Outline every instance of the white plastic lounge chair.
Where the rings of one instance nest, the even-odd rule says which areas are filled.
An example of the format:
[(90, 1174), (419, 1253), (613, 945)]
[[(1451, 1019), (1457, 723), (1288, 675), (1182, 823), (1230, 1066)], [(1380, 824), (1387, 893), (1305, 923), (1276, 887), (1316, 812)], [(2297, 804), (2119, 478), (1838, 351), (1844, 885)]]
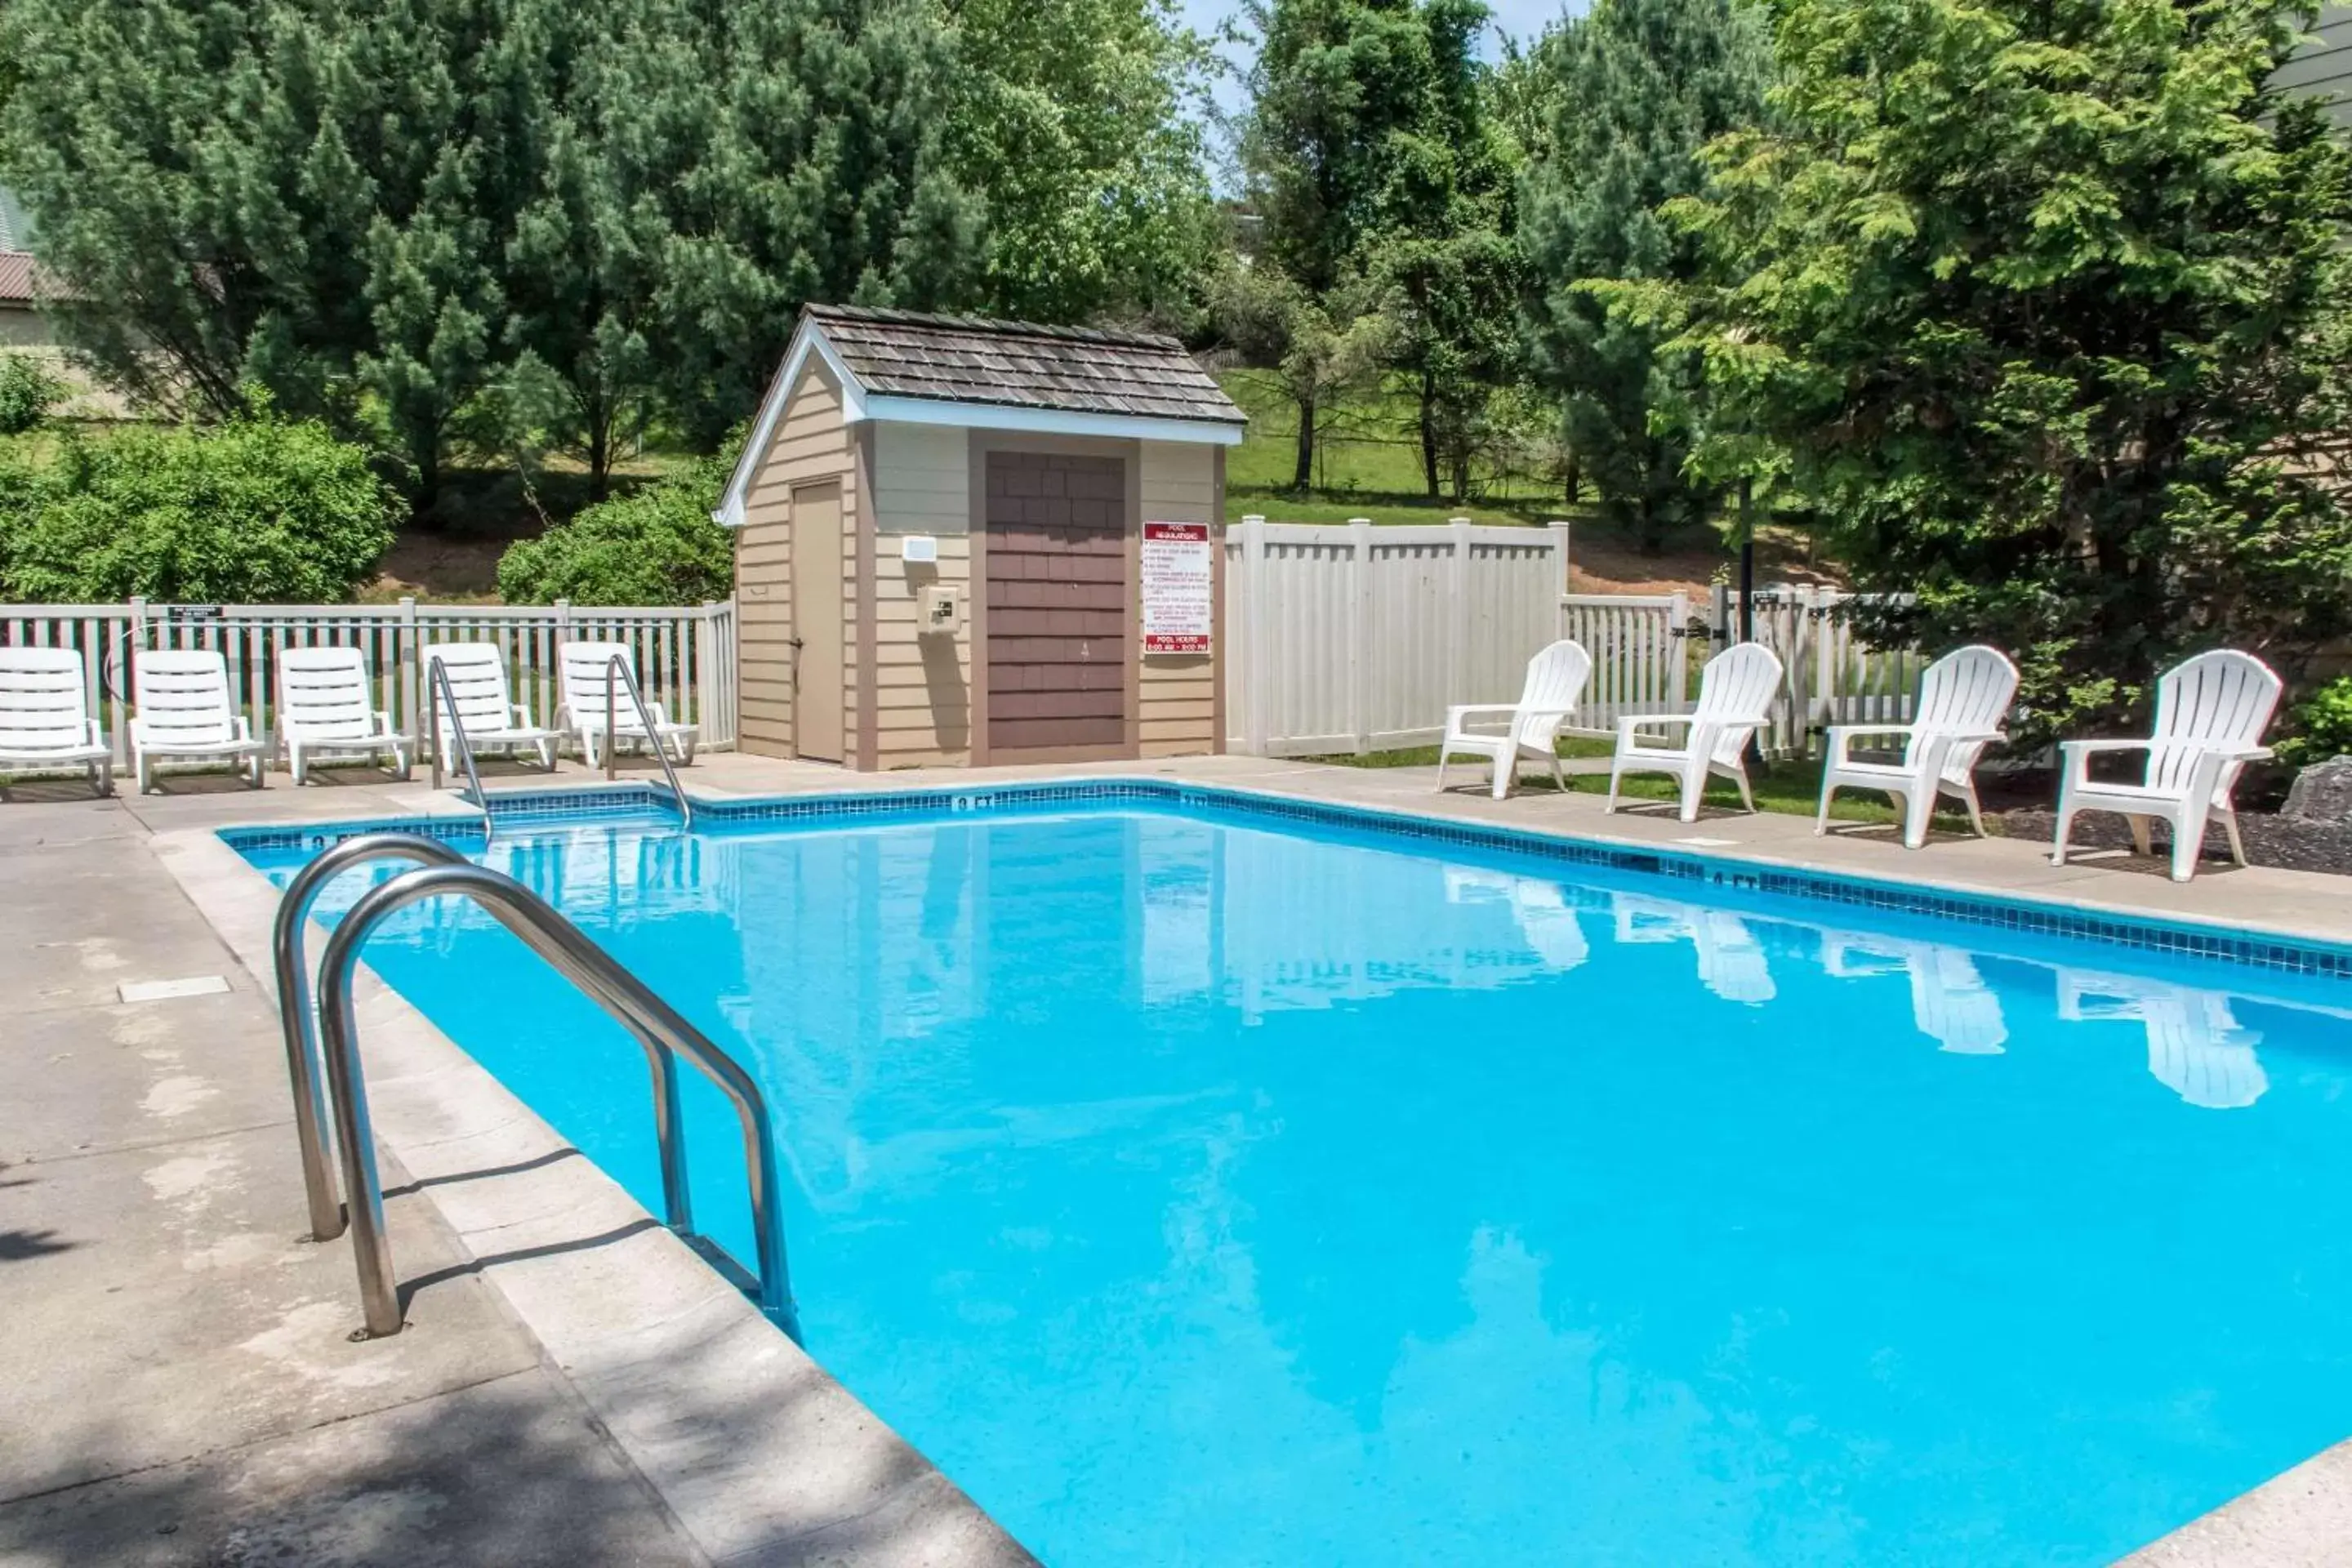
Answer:
[[(1528, 661), (1523, 691), (1516, 704), (1465, 704), (1448, 707), (1438, 763), (1437, 789), (1444, 790), (1447, 758), (1457, 752), (1486, 756), (1492, 764), (1492, 798), (1506, 797), (1521, 757), (1548, 762), (1559, 789), (1567, 789), (1556, 746), (1559, 729), (1579, 705), (1592, 665), (1588, 652), (1576, 641), (1564, 639), (1548, 646)], [(1473, 727), (1481, 724), (1490, 727), (1484, 732)]]
[[(1702, 672), (1700, 695), (1692, 712), (1682, 714), (1629, 715), (1619, 718), (1606, 811), (1615, 811), (1620, 782), (1626, 773), (1667, 773), (1680, 780), (1680, 821), (1696, 822), (1709, 773), (1734, 780), (1748, 811), (1756, 809), (1742, 758), (1750, 735), (1768, 721), (1770, 704), (1783, 677), (1780, 660), (1762, 644), (1748, 643), (1729, 647), (1708, 661)], [(1636, 736), (1639, 729), (1686, 726), (1684, 746), (1643, 744)]]
[(369, 669), (363, 654), (355, 647), (321, 647), (283, 649), (278, 654), (278, 742), (296, 786), (305, 783), (310, 763), (320, 755), (364, 756), (374, 763), (389, 752), (398, 777), (410, 777), (412, 755), (410, 738), (394, 731), (388, 712), (373, 707)]
[(2262, 1036), (2238, 1024), (2226, 994), (2140, 978), (2061, 968), (2057, 973), (2058, 1016), (2068, 1021), (2108, 1019), (2141, 1021), (2147, 1032), (2148, 1071), (2188, 1103), (2206, 1109), (2236, 1109), (2252, 1105), (2266, 1090), (2269, 1083), (2255, 1051)]
[(1625, 945), (1690, 941), (1696, 952), (1699, 980), (1707, 989), (1727, 1001), (1756, 1006), (1771, 1001), (1778, 994), (1764, 951), (1742, 919), (1727, 911), (1633, 894), (1618, 893), (1612, 898), (1616, 940)]
[(240, 763), (252, 788), (263, 787), (266, 745), (252, 735), (249, 719), (232, 709), (225, 658), (216, 651), (162, 650), (137, 653), (132, 660), (135, 715), (131, 721), (131, 741), (138, 787), (142, 794), (155, 789), (155, 764), (168, 761), (226, 761)]
[(617, 656), (635, 673), (635, 657), (627, 644), (610, 642), (569, 642), (562, 646), (559, 659), (561, 706), (557, 725), (577, 738), (583, 759), (592, 768), (600, 764), (602, 739), (609, 706), (616, 741), (658, 742), (679, 765), (690, 765), (698, 731), (696, 726), (671, 722), (658, 700), (647, 700), (654, 733), (650, 738), (625, 684), (614, 680), (611, 664)]
[(456, 767), (455, 741), (446, 704), (432, 674), (436, 665), (446, 672), (449, 701), (454, 701), (456, 717), (476, 755), (493, 748), (511, 752), (525, 745), (534, 750), (543, 769), (553, 772), (562, 731), (534, 725), (526, 708), (511, 701), (505, 656), (492, 642), (429, 645), (423, 649), (426, 683), (425, 700), (434, 717), (435, 742), (445, 772)]
[(95, 719), (89, 715), (85, 665), (79, 653), (70, 648), (0, 647), (0, 773), (85, 769), (98, 795), (111, 795), (112, 754)]
[[(1981, 645), (1958, 649), (1932, 663), (1923, 674), (1911, 723), (1905, 725), (1853, 724), (1830, 727), (1816, 826), (1817, 835), (1826, 833), (1832, 799), (1839, 788), (1868, 788), (1892, 795), (1905, 813), (1903, 841), (1907, 849), (1924, 847), (1937, 795), (1948, 793), (1963, 802), (1979, 837), (1985, 834), (1972, 772), (1985, 746), (2006, 738), (2000, 728), (2020, 681), (2015, 665), (1999, 650)], [(1857, 761), (1850, 754), (1855, 736), (1903, 736), (1903, 758), (1895, 763)]]
[(1903, 973), (1909, 982), (1915, 1022), (1920, 1032), (1937, 1041), (1940, 1050), (1957, 1054), (1987, 1055), (2002, 1053), (2008, 1034), (2000, 999), (1982, 978), (1970, 956), (1963, 950), (1940, 944), (1839, 931), (1823, 932), (1823, 968), (1834, 978), (1856, 978)]
[[(2124, 814), (2139, 853), (2151, 854), (2150, 822), (2162, 818), (2172, 829), (2171, 879), (2179, 883), (2192, 879), (2210, 816), (2221, 816), (2235, 862), (2246, 863), (2231, 794), (2243, 764), (2273, 754), (2259, 742), (2278, 701), (2283, 682), (2263, 662), (2241, 651), (2219, 650), (2194, 657), (2163, 675), (2158, 683), (2155, 727), (2150, 740), (2085, 740), (2060, 742), (2063, 763), (2053, 864), (2064, 864), (2074, 816), (2087, 809)], [(2145, 750), (2148, 756), (2142, 781), (2138, 784), (2092, 782), (2087, 773), (2094, 753)]]

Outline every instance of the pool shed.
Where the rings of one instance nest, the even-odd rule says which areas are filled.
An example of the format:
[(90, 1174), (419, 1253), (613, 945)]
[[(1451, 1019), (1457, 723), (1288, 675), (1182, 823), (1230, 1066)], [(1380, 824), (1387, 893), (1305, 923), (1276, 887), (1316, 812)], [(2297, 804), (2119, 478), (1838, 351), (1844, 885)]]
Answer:
[(807, 306), (715, 516), (736, 531), (740, 747), (755, 753), (835, 762), (859, 769), (1170, 756), (1223, 750), (1221, 646), (1224, 448), (1241, 440), (1245, 416), (1171, 337), (844, 307)]

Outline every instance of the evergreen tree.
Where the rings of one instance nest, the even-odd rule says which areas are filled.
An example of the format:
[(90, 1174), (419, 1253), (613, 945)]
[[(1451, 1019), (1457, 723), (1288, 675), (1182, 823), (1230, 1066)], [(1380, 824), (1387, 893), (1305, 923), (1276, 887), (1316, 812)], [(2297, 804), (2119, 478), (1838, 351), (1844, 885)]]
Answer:
[[(1243, 141), (1244, 161), (1265, 235), (1254, 265), (1272, 268), (1312, 309), (1287, 319), (1318, 323), (1313, 336), (1343, 340), (1358, 335), (1354, 322), (1334, 320), (1333, 306), (1378, 298), (1361, 286), (1372, 271), (1374, 245), (1402, 227), (1414, 190), (1404, 163), (1444, 136), (1437, 124), (1441, 68), (1431, 26), (1433, 6), (1444, 26), (1456, 21), (1460, 0), (1253, 0), (1248, 11), (1261, 37), (1251, 80), (1253, 100)], [(1300, 401), (1294, 484), (1303, 489), (1311, 479), (1318, 406)], [(1318, 384), (1314, 377), (1293, 377), (1294, 396)]]
[(1644, 552), (1656, 553), (1672, 531), (1706, 517), (1712, 491), (1685, 472), (1698, 363), (1688, 353), (1661, 353), (1658, 333), (1611, 313), (1588, 285), (1591, 279), (1685, 279), (1696, 275), (1698, 247), (1656, 216), (1662, 204), (1701, 188), (1700, 151), (1711, 139), (1759, 119), (1769, 70), (1769, 40), (1760, 15), (1738, 0), (1599, 0), (1588, 16), (1567, 22), (1538, 58), (1558, 74), (1549, 94), (1551, 123), (1540, 155), (1523, 176), (1519, 237), (1528, 278), (1526, 310), (1534, 361), (1541, 379), (1562, 397), (1565, 437), (1581, 473), (1596, 481), (1604, 516), (1630, 532)]
[(1480, 0), (1426, 0), (1422, 12), (1431, 46), (1423, 113), (1411, 128), (1393, 131), (1381, 231), (1370, 243), (1372, 272), (1391, 287), (1391, 364), (1411, 378), (1416, 397), (1415, 426), (1428, 497), (1436, 499), (1446, 478), (1458, 500), (1467, 489), (1471, 447), (1495, 388), (1513, 378), (1518, 357), (1512, 311), (1517, 271), (1512, 225), (1510, 143), (1488, 123), (1485, 70), (1475, 58), (1475, 40), (1489, 14)]
[(1620, 308), (1655, 328), (1679, 321), (1710, 362), (1709, 461), (1717, 470), (1775, 473), (1819, 513), (1860, 589), (1916, 594), (1916, 605), (1882, 606), (1867, 630), (1934, 648), (1986, 640), (2012, 650), (2023, 670), (2021, 730), (2036, 737), (2112, 720), (2180, 654), (2221, 643), (2263, 651), (2289, 673), (2352, 621), (2352, 521), (2327, 444), (2347, 427), (2347, 219), (2352, 213), (2352, 154), (2318, 107), (2272, 86), (2310, 18), (2262, 0), (1790, 0), (1779, 27), (1779, 129), (1734, 134), (1711, 151), (1717, 188), (1669, 213), (1706, 245), (1719, 273), (1697, 286), (1620, 285)]

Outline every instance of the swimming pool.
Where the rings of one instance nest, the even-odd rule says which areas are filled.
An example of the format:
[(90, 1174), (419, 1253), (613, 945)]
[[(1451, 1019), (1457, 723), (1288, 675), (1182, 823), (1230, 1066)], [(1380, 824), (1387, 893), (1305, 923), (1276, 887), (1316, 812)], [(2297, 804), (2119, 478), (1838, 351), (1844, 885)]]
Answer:
[[(1922, 914), (1875, 889), (1454, 832), (1410, 837), (1340, 812), (1276, 815), (1208, 792), (1065, 790), (706, 816), (698, 832), (642, 816), (503, 826), (487, 861), (535, 887), (761, 1075), (778, 1114), (793, 1282), (810, 1352), (1034, 1550), (1052, 1563), (2105, 1563), (2341, 1438), (2352, 1422), (2352, 1259), (2341, 1245), (2352, 1179), (2345, 955), (1936, 899)], [(641, 1200), (659, 1203), (641, 1054), (623, 1035), (472, 910), (426, 905), (394, 918), (366, 951), (377, 971)], [(740, 1147), (719, 1098), (690, 1078), (687, 1109), (702, 1223), (746, 1256)], [(231, 837), (279, 881), (316, 846), (296, 835)]]

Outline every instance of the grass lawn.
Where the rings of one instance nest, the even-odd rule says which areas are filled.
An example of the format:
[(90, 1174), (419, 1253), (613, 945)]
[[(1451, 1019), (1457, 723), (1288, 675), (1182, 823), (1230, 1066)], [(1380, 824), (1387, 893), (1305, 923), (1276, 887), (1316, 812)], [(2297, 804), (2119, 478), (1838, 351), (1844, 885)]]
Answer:
[[(1811, 817), (1817, 809), (1822, 765), (1815, 760), (1788, 760), (1750, 766), (1750, 780), (1759, 810)], [(1891, 824), (1900, 820), (1888, 797), (1872, 793), (1842, 792), (1832, 805), (1831, 816), (1837, 821)], [(1436, 765), (1439, 749), (1433, 745), (1358, 755), (1341, 754), (1309, 759), (1334, 764), (1376, 768)], [(1620, 799), (1674, 800), (1679, 797), (1677, 783), (1664, 774), (1629, 775), (1621, 785)], [(1560, 741), (1557, 747), (1562, 758), (1606, 759), (1612, 753), (1610, 741), (1573, 736)], [(1556, 786), (1538, 763), (1522, 762), (1517, 787), (1528, 793), (1550, 793)], [(1706, 797), (1707, 805), (1738, 808), (1739, 801), (1736, 787), (1727, 780), (1710, 778)], [(1609, 778), (1603, 773), (1570, 773), (1569, 784), (1571, 792), (1606, 795)], [(1932, 823), (1937, 831), (1972, 832), (1964, 814), (1938, 811)], [(1484, 759), (1465, 755), (1456, 763), (1465, 782), (1486, 779)]]

